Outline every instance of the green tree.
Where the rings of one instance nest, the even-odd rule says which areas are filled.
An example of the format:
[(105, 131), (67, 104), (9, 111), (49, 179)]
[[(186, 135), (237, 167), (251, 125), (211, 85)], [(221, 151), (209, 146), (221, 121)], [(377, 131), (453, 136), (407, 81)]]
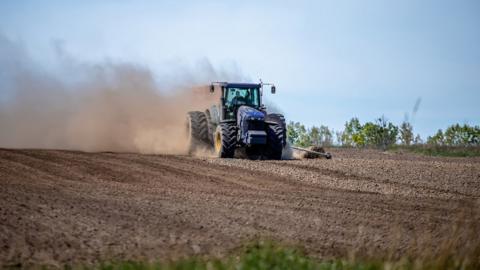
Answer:
[(470, 126), (465, 124), (463, 126), (456, 124), (451, 126), (446, 129), (444, 134), (445, 144), (449, 146), (478, 146), (480, 141), (480, 127), (475, 126), (475, 127)]
[(287, 124), (287, 137), (290, 143), (294, 144), (298, 138), (299, 136), (298, 132), (298, 128), (297, 128), (300, 123), (291, 121)]
[(309, 132), (310, 141), (312, 145), (316, 145), (329, 146), (333, 144), (333, 132), (326, 126), (322, 125), (319, 127), (314, 126), (309, 130), (308, 134)]
[(343, 138), (343, 131), (335, 131), (336, 144), (339, 145), (343, 145), (342, 136)]
[(455, 124), (448, 127), (444, 133), (440, 128), (434, 136), (428, 136), (427, 143), (431, 145), (446, 146), (480, 146), (480, 126), (470, 126), (466, 124), (462, 125), (458, 124)]
[(307, 131), (307, 130), (304, 125), (300, 125), (299, 132), (299, 136), (297, 141), (296, 144), (297, 145), (301, 147), (307, 147), (311, 145), (311, 139), (309, 134)]
[(379, 146), (381, 143), (381, 127), (375, 123), (371, 122), (366, 122), (362, 128), (362, 132), (364, 140), (364, 144), (367, 146)]
[(288, 123), (287, 128), (287, 137), (291, 144), (305, 147), (306, 146), (310, 144), (310, 139), (306, 129), (304, 125), (303, 125), (298, 122), (292, 122), (292, 121)]
[(413, 144), (418, 145), (423, 143), (423, 141), (420, 135), (421, 134), (417, 134), (413, 141)]
[(327, 126), (321, 125), (320, 128), (320, 132), (322, 140), (322, 145), (326, 146), (330, 146), (333, 145), (333, 134), (334, 134), (333, 130), (330, 130)]
[(427, 138), (427, 144), (434, 145), (441, 145), (439, 146), (445, 145), (445, 140), (444, 135), (442, 129), (439, 129), (436, 134)]
[(380, 134), (381, 142), (380, 146), (385, 150), (390, 146), (394, 144), (396, 144), (399, 131), (398, 127), (396, 126), (392, 123), (388, 121), (387, 120), (383, 115), (381, 118), (377, 119), (377, 123), (380, 127)]
[(411, 124), (409, 122), (405, 121), (401, 124), (400, 129), (400, 139), (403, 145), (409, 146), (413, 141), (414, 140), (413, 136), (413, 128)]
[(315, 145), (321, 145), (322, 143), (322, 139), (320, 134), (320, 130), (318, 127), (314, 126), (308, 131), (310, 142), (310, 144)]
[(342, 134), (342, 144), (345, 146), (364, 146), (365, 142), (365, 139), (363, 134), (362, 131), (363, 128), (358, 119), (359, 118), (352, 118), (351, 120), (345, 123), (345, 128)]
[(362, 131), (364, 137), (364, 141), (366, 146), (370, 146), (381, 147), (384, 151), (390, 146), (396, 143), (397, 139), (398, 131), (398, 127), (392, 123), (387, 121), (387, 120), (383, 115), (374, 122), (368, 122), (363, 126)]

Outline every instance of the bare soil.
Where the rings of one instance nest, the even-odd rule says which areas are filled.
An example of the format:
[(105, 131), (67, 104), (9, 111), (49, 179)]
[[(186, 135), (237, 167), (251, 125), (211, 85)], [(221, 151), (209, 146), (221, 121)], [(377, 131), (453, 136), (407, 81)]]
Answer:
[(435, 246), (451, 233), (453, 224), (461, 220), (477, 220), (480, 203), (480, 158), (454, 158), (424, 157), (412, 154), (392, 154), (372, 150), (328, 149), (335, 156), (330, 160), (253, 161), (240, 159), (223, 159), (165, 155), (146, 155), (127, 153), (93, 153), (53, 150), (22, 150), (0, 149), (0, 266), (87, 264), (108, 260), (154, 260), (195, 255), (222, 256), (250, 240), (265, 238), (302, 246), (308, 254), (318, 257), (344, 256), (368, 246), (368, 252), (401, 253), (413, 248), (420, 249)]

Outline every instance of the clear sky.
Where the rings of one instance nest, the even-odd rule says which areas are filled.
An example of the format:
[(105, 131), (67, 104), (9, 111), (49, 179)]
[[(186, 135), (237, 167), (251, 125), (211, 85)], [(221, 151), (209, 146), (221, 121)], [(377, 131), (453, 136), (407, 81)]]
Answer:
[(244, 76), (256, 82), (259, 78), (277, 84), (277, 96), (266, 96), (282, 109), (288, 119), (311, 125), (324, 124), (340, 130), (345, 121), (356, 115), (363, 122), (373, 120), (382, 115), (399, 125), (406, 113), (410, 113), (417, 99), (421, 97), (421, 104), (413, 123), (416, 132), (424, 136), (453, 123), (480, 124), (480, 1), (455, 0), (349, 1), (92, 1), (0, 1), (0, 33), (10, 39), (21, 43), (32, 57), (48, 66), (53, 56), (52, 46), (59, 43), (74, 58), (92, 62), (105, 60), (134, 62), (149, 67), (158, 75), (198, 66), (203, 61), (209, 61), (217, 69), (239, 70)]

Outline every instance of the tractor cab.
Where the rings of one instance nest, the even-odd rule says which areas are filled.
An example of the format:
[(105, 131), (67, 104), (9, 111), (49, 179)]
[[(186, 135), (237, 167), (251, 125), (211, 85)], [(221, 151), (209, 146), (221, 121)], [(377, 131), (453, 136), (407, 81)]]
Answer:
[(222, 99), (222, 103), (224, 110), (224, 119), (236, 119), (237, 112), (240, 106), (247, 106), (259, 110), (261, 106), (261, 92), (259, 84), (228, 84), (223, 87)]
[[(213, 92), (217, 89), (221, 91), (221, 98), (219, 106), (219, 120), (225, 121), (232, 120), (236, 120), (238, 110), (242, 105), (259, 111), (265, 111), (265, 108), (262, 103), (262, 93), (264, 85), (271, 85), (261, 83), (257, 84), (249, 83), (237, 83), (215, 82), (210, 85), (210, 92)], [(272, 85), (271, 91), (275, 94), (275, 86)]]

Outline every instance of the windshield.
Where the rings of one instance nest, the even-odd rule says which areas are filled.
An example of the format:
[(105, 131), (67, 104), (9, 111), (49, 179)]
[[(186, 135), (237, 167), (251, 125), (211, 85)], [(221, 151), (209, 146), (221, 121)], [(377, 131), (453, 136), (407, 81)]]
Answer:
[(225, 92), (225, 105), (230, 108), (237, 106), (246, 105), (256, 108), (260, 107), (259, 88), (227, 88)]

